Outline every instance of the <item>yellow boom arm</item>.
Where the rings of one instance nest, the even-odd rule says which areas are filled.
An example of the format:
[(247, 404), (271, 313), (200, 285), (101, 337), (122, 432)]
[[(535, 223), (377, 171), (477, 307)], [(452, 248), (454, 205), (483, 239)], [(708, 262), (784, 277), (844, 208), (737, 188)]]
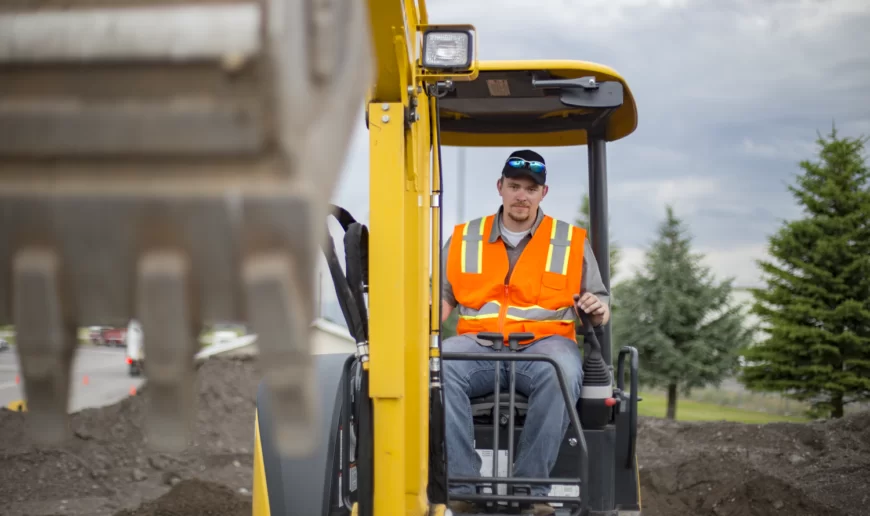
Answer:
[(416, 27), (427, 22), (425, 2), (386, 0), (369, 0), (370, 16), (377, 69), (367, 109), (370, 144), (370, 338), (370, 394), (373, 403), (374, 425), (374, 513), (378, 515), (428, 515), (427, 483), (429, 417), (428, 404), (428, 355), (430, 326), (436, 322), (429, 314), (431, 296), (428, 264), (433, 241), (429, 240), (433, 186), (430, 161), (432, 140), (429, 101), (417, 79), (416, 57), (419, 53), (420, 38)]

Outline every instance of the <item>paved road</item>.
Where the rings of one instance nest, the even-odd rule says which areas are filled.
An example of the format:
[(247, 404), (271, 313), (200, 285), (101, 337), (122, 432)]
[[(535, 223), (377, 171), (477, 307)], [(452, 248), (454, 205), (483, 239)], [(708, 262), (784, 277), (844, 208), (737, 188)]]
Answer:
[[(77, 353), (71, 380), (71, 398), (70, 411), (75, 412), (84, 409), (112, 404), (129, 395), (131, 387), (139, 388), (143, 382), (141, 377), (136, 378), (129, 376), (125, 356), (124, 349), (80, 347)], [(19, 374), (17, 353), (14, 348), (0, 352), (0, 406), (4, 407), (9, 403), (24, 398), (23, 383), (16, 383), (16, 378)]]

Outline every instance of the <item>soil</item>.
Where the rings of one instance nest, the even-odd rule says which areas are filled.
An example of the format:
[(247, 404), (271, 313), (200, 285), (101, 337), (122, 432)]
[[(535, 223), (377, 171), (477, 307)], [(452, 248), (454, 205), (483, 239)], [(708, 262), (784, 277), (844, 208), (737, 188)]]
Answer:
[[(0, 417), (0, 514), (11, 516), (63, 515), (92, 516), (207, 515), (209, 507), (219, 508), (218, 514), (250, 516), (255, 397), (259, 377), (251, 360), (209, 360), (199, 369), (199, 404), (194, 438), (190, 448), (179, 454), (162, 454), (151, 449), (143, 437), (143, 423), (147, 397), (147, 384), (134, 395), (116, 404), (73, 414), (70, 423), (72, 435), (64, 445), (53, 447), (35, 446), (27, 436), (26, 414), (3, 410)], [(145, 505), (137, 512), (118, 512), (124, 509), (130, 510), (165, 495), (156, 505)], [(206, 505), (191, 505), (199, 499)]]
[[(27, 437), (24, 413), (0, 411), (0, 513), (11, 516), (127, 516), (250, 515), (254, 400), (258, 378), (253, 361), (242, 359), (211, 359), (200, 370), (198, 424), (193, 446), (183, 453), (171, 456), (150, 450), (141, 433), (147, 384), (137, 395), (110, 406), (82, 411), (72, 416), (73, 435), (66, 444), (50, 448), (34, 446)], [(827, 422), (754, 425), (721, 422), (687, 423), (639, 417), (638, 456), (645, 516), (729, 516), (776, 515), (799, 516), (870, 515), (870, 411)]]
[(213, 516), (252, 516), (252, 504), (250, 500), (242, 497), (227, 487), (219, 484), (193, 479), (181, 481), (166, 494), (155, 501), (146, 503), (135, 510), (122, 510), (115, 516), (186, 516), (190, 515)]
[(640, 417), (638, 442), (642, 499), (645, 516), (660, 516), (681, 514), (726, 516), (763, 515), (813, 516), (870, 515), (870, 411), (831, 421), (807, 423), (773, 423), (761, 425), (719, 422), (689, 423)]

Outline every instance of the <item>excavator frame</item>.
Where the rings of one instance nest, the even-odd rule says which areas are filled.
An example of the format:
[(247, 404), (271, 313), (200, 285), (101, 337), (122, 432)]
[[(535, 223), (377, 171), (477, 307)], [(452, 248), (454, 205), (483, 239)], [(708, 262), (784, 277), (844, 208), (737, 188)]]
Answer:
[[(369, 135), (370, 231), (339, 206), (332, 213), (345, 229), (346, 273), (342, 273), (331, 239), (323, 247), (350, 332), (357, 342), (357, 354), (317, 356), (318, 386), (321, 397), (320, 423), (327, 431), (318, 448), (303, 457), (282, 457), (271, 441), (271, 407), (265, 384), (258, 392), (254, 473), (254, 516), (318, 514), (376, 516), (449, 514), (440, 371), (442, 360), (493, 359), (492, 355), (442, 354), (440, 328), (441, 197), (441, 147), (588, 146), (592, 244), (605, 284), (609, 288), (606, 143), (628, 136), (637, 126), (636, 106), (626, 81), (614, 70), (595, 63), (572, 61), (477, 61), (476, 32), (472, 24), (430, 25), (424, 1), (368, 0), (376, 68), (364, 115)], [(585, 386), (582, 400), (573, 408), (565, 395), (574, 430), (559, 456), (570, 455), (579, 438), (581, 452), (564, 461), (578, 466), (582, 496), (554, 498), (557, 502), (576, 502), (572, 515), (639, 515), (641, 507), (638, 472), (635, 454), (638, 356), (633, 348), (620, 349), (617, 379), (614, 387), (609, 325), (590, 333), (588, 324), (582, 326), (587, 365), (591, 354), (599, 359), (599, 386)], [(466, 48), (466, 62), (447, 70), (427, 66), (426, 51), (439, 37), (453, 34)], [(468, 497), (488, 504), (490, 510), (510, 512), (525, 497), (490, 494)], [(504, 354), (495, 360), (547, 360), (540, 356)], [(511, 391), (507, 421), (515, 431), (514, 395)], [(489, 478), (513, 486), (536, 479)], [(499, 450), (499, 425), (494, 425), (494, 442), (486, 442)], [(632, 389), (623, 385), (627, 360)]]

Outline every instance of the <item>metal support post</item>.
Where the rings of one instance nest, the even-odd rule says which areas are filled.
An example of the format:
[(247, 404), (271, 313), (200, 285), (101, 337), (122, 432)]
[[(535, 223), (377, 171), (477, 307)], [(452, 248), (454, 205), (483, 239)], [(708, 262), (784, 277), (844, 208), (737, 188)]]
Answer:
[[(589, 191), (590, 207), (590, 235), (592, 248), (597, 261), (605, 288), (610, 291), (610, 267), (607, 186), (606, 143), (603, 139), (590, 137), (588, 144)], [(599, 336), (601, 344), (603, 357), (607, 365), (612, 368), (611, 337), (610, 323), (602, 327)]]

